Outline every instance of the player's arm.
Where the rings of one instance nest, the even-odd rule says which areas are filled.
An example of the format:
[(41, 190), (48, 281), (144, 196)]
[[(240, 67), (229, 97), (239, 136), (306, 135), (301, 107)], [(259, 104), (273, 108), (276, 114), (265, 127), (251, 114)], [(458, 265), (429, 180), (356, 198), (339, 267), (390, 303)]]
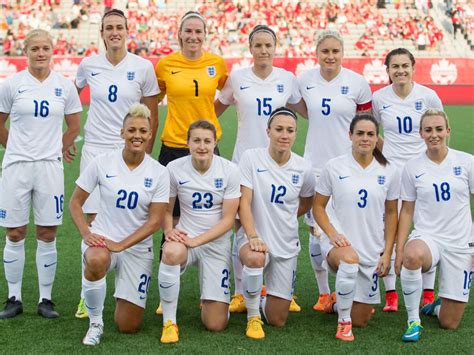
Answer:
[(299, 203), (297, 215), (299, 217), (303, 215), (308, 212), (311, 208), (313, 204), (313, 200), (314, 196), (309, 196), (311, 197), (300, 197), (299, 199)]
[(218, 238), (228, 231), (233, 227), (235, 219), (239, 205), (239, 198), (235, 198), (233, 199), (224, 199), (222, 209), (222, 217), (220, 221), (214, 226), (210, 229), (200, 235), (193, 238), (187, 237), (186, 246), (191, 247), (197, 247), (203, 245), (212, 241)]
[(155, 140), (158, 130), (159, 123), (158, 118), (158, 95), (153, 95), (155, 96), (142, 97), (142, 101), (150, 110), (150, 124), (152, 132), (152, 137), (148, 144), (146, 151), (150, 155), (152, 152)]
[(241, 185), (241, 195), (239, 209), (239, 213), (240, 221), (242, 225), (249, 240), (250, 249), (254, 251), (265, 252), (269, 249), (268, 248), (265, 243), (257, 233), (255, 228), (254, 219), (252, 214), (251, 205), (253, 197), (253, 190), (245, 186)]
[(220, 117), (225, 110), (230, 106), (225, 104), (224, 104), (218, 99), (216, 99), (214, 103), (214, 107), (215, 111), (217, 117)]
[(326, 211), (326, 207), (329, 200), (331, 196), (326, 196), (319, 193), (316, 193), (313, 204), (313, 215), (317, 223), (329, 238), (332, 244), (336, 247), (342, 247), (351, 245), (345, 236), (339, 233), (330, 222), (329, 218)]
[(385, 200), (385, 215), (384, 230), (385, 248), (378, 265), (376, 271), (380, 277), (384, 277), (389, 273), (391, 261), (391, 256), (396, 236), (398, 220), (398, 200)]
[(400, 274), (403, 257), (404, 246), (408, 237), (412, 224), (415, 206), (415, 201), (405, 201), (405, 199), (402, 203), (402, 207), (400, 213), (400, 217), (398, 225), (397, 236), (396, 245), (397, 243), (396, 251), (395, 270), (398, 276)]
[(287, 103), (287, 107), (295, 111), (300, 114), (303, 118), (307, 119), (308, 117), (307, 107), (305, 102), (302, 98), (298, 103), (294, 104)]
[(176, 197), (170, 197), (168, 205), (164, 214), (163, 225), (163, 230), (166, 241), (172, 241), (184, 243), (185, 238), (188, 234), (185, 232), (174, 228), (175, 224), (173, 213), (174, 208), (176, 201)]
[(161, 203), (150, 203), (149, 208), (149, 213), (147, 221), (140, 227), (134, 232), (126, 238), (120, 242), (115, 242), (108, 239), (104, 240), (110, 252), (120, 252), (129, 248), (137, 244), (145, 239), (160, 229), (162, 225), (164, 215), (168, 205), (168, 203)]
[(7, 113), (0, 112), (0, 144), (4, 146), (6, 149), (8, 137), (9, 130), (6, 128), (6, 122), (8, 118), (9, 114)]
[(75, 144), (75, 138), (79, 135), (80, 131), (80, 112), (71, 114), (65, 115), (65, 119), (67, 127), (66, 131), (63, 133), (62, 142), (63, 146), (62, 151), (64, 159), (68, 163), (73, 161), (77, 152), (77, 148)]

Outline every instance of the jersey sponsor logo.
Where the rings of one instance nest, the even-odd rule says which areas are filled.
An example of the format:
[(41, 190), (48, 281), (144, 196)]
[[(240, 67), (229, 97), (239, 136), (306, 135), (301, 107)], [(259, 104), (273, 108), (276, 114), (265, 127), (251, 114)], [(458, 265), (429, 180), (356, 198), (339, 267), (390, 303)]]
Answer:
[(339, 176), (339, 179), (342, 180), (347, 178), (351, 176)]
[(457, 166), (453, 168), (454, 175), (456, 176), (460, 176), (462, 172), (462, 170), (461, 166)]
[(48, 264), (44, 264), (44, 267), (47, 268), (52, 266), (58, 263), (56, 262), (55, 262)]
[(282, 84), (277, 84), (277, 92), (279, 93), (283, 93), (284, 91), (284, 85)]
[(18, 259), (9, 260), (5, 260), (4, 258), (3, 262), (7, 264), (12, 263), (18, 261)]
[(127, 78), (129, 81), (133, 81), (135, 78), (135, 72), (133, 71), (129, 71), (131, 72), (127, 72)]
[(20, 94), (28, 90), (26, 89), (22, 90), (18, 90), (19, 95)]
[(101, 73), (99, 72), (91, 72), (91, 76), (93, 76), (93, 77), (98, 75)]
[(341, 86), (341, 94), (346, 95), (349, 93), (349, 87), (347, 86)]
[(207, 68), (207, 72), (210, 77), (215, 77), (216, 75), (216, 70), (215, 66), (208, 66)]
[(62, 88), (55, 88), (55, 96), (57, 97), (61, 97), (62, 93)]
[(344, 296), (346, 296), (352, 293), (354, 291), (352, 290), (346, 293), (337, 292), (337, 295)]
[(250, 88), (250, 86), (240, 86), (240, 90), (244, 90)]
[(299, 175), (295, 174), (293, 174), (292, 177), (292, 182), (295, 186), (296, 185), (299, 183)]
[(268, 171), (268, 169), (257, 168), (257, 172), (259, 173)]
[(306, 90), (311, 90), (315, 88), (315, 86), (306, 86)]
[(416, 180), (417, 179), (424, 175), (426, 173), (422, 173), (418, 175), (415, 175)]
[(150, 188), (152, 186), (153, 180), (152, 178), (144, 178), (144, 185), (146, 188)]
[(117, 176), (118, 175), (112, 175), (106, 174), (106, 178), (113, 178)]
[(0, 219), (5, 219), (7, 215), (7, 211), (4, 209), (0, 209)]
[(222, 188), (223, 186), (223, 178), (217, 178), (215, 179), (214, 180), (214, 184), (216, 188)]
[(171, 74), (174, 75), (179, 73), (182, 72), (181, 70), (179, 71), (171, 71)]
[(420, 111), (423, 109), (423, 105), (422, 101), (416, 101), (415, 104), (415, 110)]
[(387, 109), (392, 106), (394, 105), (383, 105), (382, 108), (383, 110)]
[(378, 184), (383, 185), (385, 184), (385, 176), (381, 175), (380, 174), (377, 178)]
[(469, 294), (469, 291), (463, 291), (463, 294), (464, 296)]
[(178, 181), (179, 185), (183, 185), (190, 182), (190, 180), (180, 181), (182, 180)]

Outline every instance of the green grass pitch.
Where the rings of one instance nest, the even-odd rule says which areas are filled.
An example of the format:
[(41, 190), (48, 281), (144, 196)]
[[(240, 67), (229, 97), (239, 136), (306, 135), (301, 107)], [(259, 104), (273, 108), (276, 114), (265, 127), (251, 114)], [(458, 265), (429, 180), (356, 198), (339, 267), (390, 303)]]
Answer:
[[(108, 292), (104, 311), (105, 333), (102, 343), (93, 352), (119, 353), (127, 352), (136, 353), (166, 352), (171, 353), (286, 353), (397, 353), (419, 351), (426, 353), (472, 353), (474, 346), (473, 328), (474, 324), (474, 302), (472, 297), (467, 307), (461, 325), (457, 331), (445, 331), (438, 328), (437, 320), (433, 318), (423, 318), (424, 332), (421, 341), (415, 344), (403, 344), (400, 339), (405, 327), (406, 314), (400, 296), (401, 305), (399, 313), (386, 314), (381, 311), (381, 305), (377, 305), (377, 312), (366, 329), (354, 329), (356, 342), (347, 344), (335, 340), (336, 320), (334, 316), (313, 312), (312, 307), (316, 299), (316, 286), (308, 257), (306, 228), (300, 225), (300, 234), (302, 249), (299, 259), (296, 293), (303, 312), (290, 314), (287, 325), (281, 329), (265, 326), (266, 338), (262, 341), (253, 341), (245, 337), (246, 315), (231, 315), (228, 329), (221, 333), (206, 332), (200, 321), (198, 281), (196, 270), (189, 270), (182, 278), (178, 314), (178, 323), (180, 327), (180, 343), (173, 345), (163, 345), (159, 342), (162, 322), (154, 313), (158, 301), (157, 278), (157, 257), (155, 258), (154, 273), (142, 330), (136, 335), (119, 334), (113, 322), (114, 301), (113, 296), (113, 274), (108, 276)], [(56, 320), (44, 320), (36, 314), (38, 291), (35, 258), (34, 226), (30, 225), (26, 246), (26, 263), (23, 285), (24, 314), (10, 320), (0, 321), (0, 353), (56, 353), (93, 351), (80, 343), (88, 327), (88, 321), (74, 318), (75, 309), (79, 299), (81, 279), (80, 274), (80, 238), (66, 210), (63, 224), (58, 233), (58, 268), (52, 297), (62, 317)], [(454, 148), (474, 153), (474, 107), (452, 107), (447, 107), (453, 130), (450, 144)], [(224, 133), (220, 145), (221, 155), (231, 158), (236, 127), (235, 110), (229, 109), (221, 120)], [(79, 157), (72, 165), (65, 164), (66, 203), (70, 196), (79, 172)], [(294, 150), (300, 155), (303, 151), (307, 121), (300, 119), (298, 137)], [(7, 287), (1, 262), (0, 271), (0, 298), (7, 299)], [(155, 256), (158, 256), (159, 237), (157, 233), (155, 240)], [(159, 150), (158, 141), (152, 156), (157, 157)], [(160, 111), (161, 123), (165, 115), (165, 108)], [(3, 230), (0, 249), (4, 247)], [(334, 280), (331, 276), (330, 284), (332, 288)], [(4, 150), (0, 149), (0, 161)]]

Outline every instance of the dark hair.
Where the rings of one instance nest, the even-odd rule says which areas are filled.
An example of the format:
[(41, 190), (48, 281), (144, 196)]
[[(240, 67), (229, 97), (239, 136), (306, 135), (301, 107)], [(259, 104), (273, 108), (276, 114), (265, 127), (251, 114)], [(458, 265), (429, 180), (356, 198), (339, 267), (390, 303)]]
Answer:
[(269, 27), (265, 25), (256, 25), (252, 30), (249, 35), (249, 44), (251, 45), (252, 40), (255, 34), (259, 32), (264, 32), (269, 33), (273, 38), (276, 46), (276, 44), (277, 40), (275, 32)]
[[(104, 13), (101, 20), (101, 27), (100, 32), (102, 33), (104, 30), (104, 21), (106, 17), (113, 16), (118, 16), (124, 18), (125, 22), (125, 27), (128, 32), (128, 24), (127, 19), (123, 11), (118, 9), (116, 9), (114, 8)], [(105, 40), (104, 41), (104, 45), (107, 50), (107, 46)]]
[(270, 128), (271, 123), (276, 116), (279, 115), (284, 115), (292, 117), (296, 122), (297, 120), (297, 116), (295, 112), (291, 109), (286, 107), (280, 107), (276, 109), (271, 113), (267, 123), (267, 128)]
[[(379, 135), (379, 124), (375, 118), (372, 115), (368, 114), (357, 114), (352, 120), (350, 124), (349, 130), (352, 135), (354, 133), (354, 129), (357, 123), (364, 120), (369, 121), (373, 123), (376, 129), (377, 138)], [(389, 163), (385, 156), (383, 154), (378, 148), (379, 147), (375, 146), (373, 153), (374, 158), (382, 165), (385, 166)]]
[[(391, 50), (387, 55), (384, 63), (387, 69), (389, 69), (390, 62), (392, 57), (396, 55), (407, 55), (410, 60), (413, 67), (414, 67), (416, 62), (415, 58), (411, 52), (405, 48), (397, 48), (392, 50)], [(392, 84), (392, 80), (389, 76), (389, 80), (390, 84)]]
[(203, 119), (202, 119), (192, 123), (189, 127), (187, 133), (187, 141), (189, 141), (191, 134), (192, 130), (200, 128), (201, 129), (210, 130), (213, 134), (214, 139), (217, 140), (217, 136), (216, 129), (214, 125), (214, 124), (207, 120)]

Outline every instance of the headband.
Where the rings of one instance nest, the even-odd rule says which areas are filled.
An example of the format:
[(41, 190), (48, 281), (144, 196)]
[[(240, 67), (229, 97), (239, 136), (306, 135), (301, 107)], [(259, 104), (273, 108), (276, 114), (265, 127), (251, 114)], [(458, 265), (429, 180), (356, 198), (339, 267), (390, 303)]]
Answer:
[(286, 107), (280, 107), (272, 112), (268, 120), (267, 127), (269, 128), (274, 117), (278, 115), (284, 115), (293, 117), (295, 120), (296, 122), (297, 120), (297, 116), (294, 111)]
[(261, 32), (265, 32), (270, 34), (273, 38), (275, 42), (277, 41), (275, 32), (269, 27), (265, 25), (257, 25), (251, 32), (249, 35), (249, 42), (250, 44), (255, 34)]

